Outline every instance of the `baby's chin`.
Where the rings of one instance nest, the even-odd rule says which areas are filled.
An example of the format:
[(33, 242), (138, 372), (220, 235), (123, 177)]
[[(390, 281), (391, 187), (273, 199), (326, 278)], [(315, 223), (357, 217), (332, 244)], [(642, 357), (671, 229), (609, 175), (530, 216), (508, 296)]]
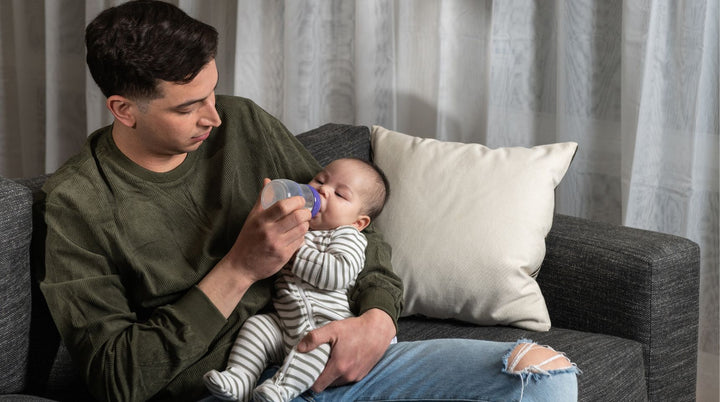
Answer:
[(321, 221), (318, 218), (318, 216), (314, 217), (309, 221), (309, 230), (323, 230), (323, 226)]
[(329, 225), (321, 220), (319, 214), (318, 214), (309, 221), (309, 229), (312, 230), (330, 230), (336, 228), (336, 226), (333, 226)]

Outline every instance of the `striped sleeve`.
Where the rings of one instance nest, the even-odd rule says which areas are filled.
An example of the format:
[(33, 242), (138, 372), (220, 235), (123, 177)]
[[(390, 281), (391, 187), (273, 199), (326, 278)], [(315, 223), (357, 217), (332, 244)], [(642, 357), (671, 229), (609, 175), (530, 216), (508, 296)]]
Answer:
[(305, 244), (297, 253), (292, 269), (293, 273), (303, 280), (318, 288), (327, 290), (346, 289), (354, 283), (365, 262), (365, 250), (367, 243), (365, 236), (353, 226), (344, 226), (332, 231), (308, 232)]

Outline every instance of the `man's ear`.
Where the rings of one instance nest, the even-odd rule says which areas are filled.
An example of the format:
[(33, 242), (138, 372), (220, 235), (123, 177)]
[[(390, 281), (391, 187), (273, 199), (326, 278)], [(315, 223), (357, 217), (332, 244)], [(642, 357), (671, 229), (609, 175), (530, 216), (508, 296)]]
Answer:
[(134, 128), (136, 124), (135, 114), (138, 110), (137, 105), (133, 101), (119, 95), (112, 95), (106, 99), (106, 105), (117, 121), (130, 128)]
[(371, 220), (369, 216), (365, 215), (360, 215), (355, 222), (351, 225), (355, 227), (360, 231), (364, 230), (369, 224), (370, 224)]

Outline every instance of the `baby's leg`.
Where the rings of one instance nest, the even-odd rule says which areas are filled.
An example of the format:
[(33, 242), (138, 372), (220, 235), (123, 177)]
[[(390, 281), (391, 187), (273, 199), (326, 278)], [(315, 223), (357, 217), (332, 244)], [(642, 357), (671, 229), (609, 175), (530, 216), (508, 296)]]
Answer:
[(274, 377), (264, 382), (258, 386), (253, 394), (255, 401), (290, 401), (310, 388), (324, 369), (329, 357), (331, 347), (329, 344), (324, 344), (307, 353), (301, 353), (297, 351), (296, 347), (292, 349), (286, 358), (284, 364), (277, 372)]
[(213, 369), (204, 375), (204, 382), (213, 395), (221, 399), (246, 401), (250, 400), (251, 392), (261, 374), (270, 362), (277, 362), (281, 360), (283, 355), (282, 335), (278, 318), (275, 314), (263, 314), (250, 317), (244, 324), (239, 333), (231, 352), (226, 370), (222, 372)]

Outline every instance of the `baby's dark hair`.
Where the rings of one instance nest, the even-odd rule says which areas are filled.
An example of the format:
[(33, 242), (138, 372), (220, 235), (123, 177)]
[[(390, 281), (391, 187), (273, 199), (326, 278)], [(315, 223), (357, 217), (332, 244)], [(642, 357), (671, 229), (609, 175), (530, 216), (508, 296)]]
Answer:
[(375, 182), (372, 191), (367, 200), (366, 210), (365, 213), (369, 216), (371, 220), (375, 220), (381, 213), (390, 195), (390, 184), (384, 171), (378, 166), (376, 164), (360, 158), (349, 158), (361, 162), (375, 173)]

